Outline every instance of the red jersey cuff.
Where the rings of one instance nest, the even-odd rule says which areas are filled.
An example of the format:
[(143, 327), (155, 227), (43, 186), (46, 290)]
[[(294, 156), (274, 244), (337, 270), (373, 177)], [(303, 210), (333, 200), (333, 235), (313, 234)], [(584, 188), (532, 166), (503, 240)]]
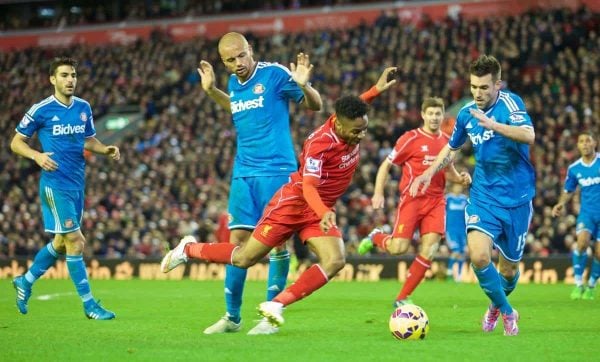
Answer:
[(372, 86), (370, 89), (360, 95), (360, 98), (364, 101), (368, 103), (371, 103), (375, 97), (376, 97), (381, 93), (377, 91), (376, 86)]

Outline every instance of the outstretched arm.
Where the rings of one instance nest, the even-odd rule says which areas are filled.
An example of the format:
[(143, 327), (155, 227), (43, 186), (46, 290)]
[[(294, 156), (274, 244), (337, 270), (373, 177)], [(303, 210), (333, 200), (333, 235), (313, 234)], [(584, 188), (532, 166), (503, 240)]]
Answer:
[(205, 60), (201, 60), (199, 65), (198, 72), (201, 78), (201, 83), (202, 87), (210, 98), (211, 98), (228, 112), (231, 113), (231, 108), (229, 95), (216, 87), (215, 84), (215, 77), (212, 65)]
[(293, 80), (295, 81), (304, 93), (304, 99), (307, 107), (312, 110), (317, 111), (321, 110), (322, 106), (322, 100), (318, 91), (312, 87), (309, 81), (312, 70), (314, 67), (310, 62), (308, 54), (301, 53), (297, 54), (297, 64), (290, 63), (290, 68)]
[(477, 109), (469, 109), (472, 116), (479, 120), (479, 125), (487, 129), (489, 129), (517, 142), (533, 145), (535, 138), (535, 133), (533, 127), (521, 126), (515, 126), (499, 123), (488, 117), (481, 111)]
[(424, 171), (421, 175), (416, 178), (412, 183), (409, 190), (410, 195), (414, 197), (418, 194), (420, 187), (423, 194), (429, 186), (432, 177), (438, 172), (443, 169), (455, 159), (458, 150), (451, 150), (447, 144), (440, 152), (429, 168)]
[(387, 80), (391, 72), (392, 74), (397, 71), (397, 67), (388, 67), (383, 71), (375, 85), (371, 88), (359, 96), (367, 103), (371, 103), (376, 96), (377, 96), (397, 82), (396, 79)]

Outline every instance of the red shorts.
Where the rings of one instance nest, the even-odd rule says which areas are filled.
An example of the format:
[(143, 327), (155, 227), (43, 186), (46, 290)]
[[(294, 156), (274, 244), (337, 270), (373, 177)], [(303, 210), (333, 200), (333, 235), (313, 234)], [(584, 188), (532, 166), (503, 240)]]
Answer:
[(333, 228), (327, 233), (323, 232), (319, 226), (321, 220), (309, 206), (303, 198), (297, 195), (284, 195), (280, 189), (273, 197), (265, 209), (262, 217), (259, 221), (252, 235), (256, 239), (267, 246), (274, 247), (281, 245), (287, 241), (296, 231), (303, 242), (310, 238), (327, 236), (341, 238), (342, 236), (338, 228)]
[(396, 237), (411, 239), (417, 227), (422, 235), (429, 233), (436, 233), (442, 235), (445, 233), (445, 208), (446, 202), (444, 197), (431, 197), (423, 196), (415, 198), (408, 196), (401, 199), (397, 212), (392, 235)]

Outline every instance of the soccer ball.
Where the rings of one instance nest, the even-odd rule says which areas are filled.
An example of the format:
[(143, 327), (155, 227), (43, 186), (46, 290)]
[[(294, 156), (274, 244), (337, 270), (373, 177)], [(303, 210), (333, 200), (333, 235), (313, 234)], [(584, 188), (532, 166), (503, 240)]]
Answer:
[(392, 334), (396, 339), (403, 340), (407, 340), (424, 339), (428, 333), (429, 327), (429, 321), (427, 316), (423, 309), (413, 304), (407, 304), (399, 307), (391, 314), (389, 322), (389, 328)]

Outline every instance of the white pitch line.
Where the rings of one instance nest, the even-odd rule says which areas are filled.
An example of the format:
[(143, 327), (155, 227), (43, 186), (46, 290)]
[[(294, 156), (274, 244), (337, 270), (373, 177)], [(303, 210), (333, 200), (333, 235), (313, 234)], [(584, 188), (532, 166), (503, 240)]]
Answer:
[(71, 296), (77, 294), (74, 292), (66, 292), (62, 293), (56, 293), (40, 295), (36, 297), (35, 298), (35, 299), (45, 301), (61, 297), (66, 296)]

